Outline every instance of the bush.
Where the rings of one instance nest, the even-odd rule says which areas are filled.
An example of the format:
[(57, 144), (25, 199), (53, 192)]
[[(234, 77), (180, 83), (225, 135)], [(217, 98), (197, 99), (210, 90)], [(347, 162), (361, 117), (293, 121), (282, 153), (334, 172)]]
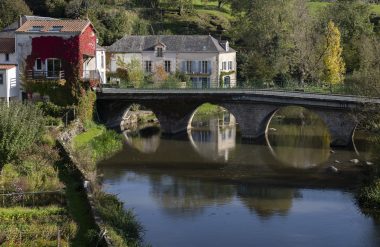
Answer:
[(85, 92), (84, 92), (79, 99), (78, 105), (77, 108), (78, 118), (85, 124), (88, 122), (92, 121), (93, 117), (94, 109), (94, 105), (96, 100), (96, 96), (95, 92), (89, 90)]
[[(111, 231), (113, 236), (117, 236), (118, 235), (122, 237), (124, 241), (121, 241), (121, 239), (117, 238), (116, 239), (118, 243), (127, 242), (127, 246), (141, 246), (143, 227), (136, 221), (135, 216), (131, 210), (125, 210), (123, 203), (118, 200), (116, 196), (103, 193), (104, 192), (100, 192), (95, 195), (96, 200), (96, 204), (95, 206), (105, 224), (111, 227)], [(125, 246), (124, 244), (119, 246)]]
[(367, 208), (379, 208), (380, 204), (380, 179), (377, 179), (370, 185), (363, 188), (359, 191), (358, 198), (359, 203), (363, 206)]
[(109, 130), (105, 130), (101, 135), (97, 136), (93, 139), (92, 140), (90, 144), (93, 150), (93, 157), (95, 161), (100, 161), (108, 158), (113, 154), (121, 150), (123, 145), (122, 143), (122, 139), (119, 134), (118, 135), (115, 131)]
[(20, 103), (10, 102), (9, 108), (5, 103), (0, 103), (0, 170), (2, 165), (16, 159), (18, 154), (31, 147), (33, 143), (39, 139), (43, 133), (44, 121), (41, 111), (32, 105), (24, 105)]

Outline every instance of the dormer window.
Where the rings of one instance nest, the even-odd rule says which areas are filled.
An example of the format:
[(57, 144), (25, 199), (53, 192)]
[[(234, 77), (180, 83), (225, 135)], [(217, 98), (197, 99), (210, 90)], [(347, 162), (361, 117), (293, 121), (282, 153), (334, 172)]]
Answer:
[(62, 30), (63, 26), (54, 26), (48, 31), (53, 32), (60, 32)]
[(33, 26), (28, 30), (31, 32), (40, 32), (43, 28), (43, 26)]
[(163, 48), (161, 47), (157, 47), (157, 57), (163, 57)]

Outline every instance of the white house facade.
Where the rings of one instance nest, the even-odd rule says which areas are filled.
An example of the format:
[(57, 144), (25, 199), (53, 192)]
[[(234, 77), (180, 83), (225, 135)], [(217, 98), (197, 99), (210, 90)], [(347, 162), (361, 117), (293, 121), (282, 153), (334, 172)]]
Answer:
[(12, 100), (18, 100), (19, 98), (19, 90), (20, 90), (16, 80), (16, 65), (6, 64), (0, 64), (0, 99), (4, 100), (8, 103)]
[(127, 35), (107, 48), (107, 52), (110, 57), (109, 71), (114, 72), (119, 68), (118, 63), (119, 59), (126, 63), (130, 62), (133, 59), (138, 59), (141, 63), (143, 70), (147, 73), (154, 73), (158, 67), (162, 67), (167, 73), (183, 72), (189, 76), (194, 88), (206, 88), (235, 87), (237, 70), (236, 63), (236, 51), (229, 47), (228, 41), (221, 42), (209, 35), (161, 35), (139, 36), (131, 36)]

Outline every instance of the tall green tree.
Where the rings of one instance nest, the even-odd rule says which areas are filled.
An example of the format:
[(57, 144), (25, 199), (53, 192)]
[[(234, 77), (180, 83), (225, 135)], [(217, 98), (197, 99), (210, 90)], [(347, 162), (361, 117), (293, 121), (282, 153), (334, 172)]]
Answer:
[(321, 18), (323, 29), (325, 29), (326, 24), (330, 19), (337, 25), (341, 33), (342, 41), (344, 49), (343, 52), (343, 57), (347, 68), (347, 72), (351, 73), (355, 70), (359, 69), (360, 63), (359, 47), (360, 43), (359, 42), (363, 36), (369, 36), (373, 34), (374, 30), (374, 26), (370, 21), (370, 17), (372, 12), (371, 7), (366, 1), (358, 0), (338, 0), (327, 7), (323, 14), (321, 12)]
[(335, 25), (333, 21), (329, 21), (326, 34), (326, 47), (324, 56), (323, 60), (325, 68), (324, 69), (324, 75), (323, 80), (331, 84), (337, 84), (342, 83), (344, 79), (345, 69), (345, 65), (342, 57), (342, 53), (343, 49), (341, 46), (341, 35), (339, 29)]
[(28, 6), (24, 1), (25, 0), (1, 0), (0, 3), (0, 29), (4, 28), (5, 27), (18, 20), (19, 15), (29, 15), (32, 13)]
[(284, 1), (280, 0), (256, 0), (254, 1), (241, 1), (250, 8), (246, 9), (242, 9), (241, 13), (238, 17), (237, 30), (239, 39), (243, 42), (245, 49), (247, 50), (248, 56), (246, 63), (242, 68), (242, 72), (245, 77), (257, 80), (266, 81), (270, 81), (277, 75), (285, 74), (289, 72), (289, 57), (293, 45), (291, 39), (293, 31), (293, 10), (295, 6), (295, 0)]

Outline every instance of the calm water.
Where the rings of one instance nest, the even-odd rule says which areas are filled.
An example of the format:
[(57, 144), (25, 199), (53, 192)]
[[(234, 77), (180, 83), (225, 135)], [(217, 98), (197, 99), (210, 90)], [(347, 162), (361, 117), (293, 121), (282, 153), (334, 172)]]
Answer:
[[(313, 114), (303, 110), (287, 108), (278, 113), (271, 121), (267, 137), (256, 143), (246, 144), (240, 140), (238, 124), (233, 116), (227, 112), (208, 117), (195, 117), (188, 133), (174, 138), (162, 138), (158, 128), (149, 127), (139, 131), (124, 133), (126, 144), (124, 150), (102, 164), (100, 170), (104, 175), (104, 189), (109, 192), (115, 194), (126, 203), (126, 208), (133, 208), (139, 220), (145, 228), (145, 241), (155, 246), (170, 247), (216, 246), (220, 247), (227, 246), (380, 246), (380, 223), (364, 215), (356, 205), (351, 190), (357, 183), (362, 168), (353, 164), (348, 161), (358, 157), (353, 148), (330, 151), (328, 132), (323, 123)], [(360, 152), (359, 158), (371, 159), (371, 153), (357, 147)], [(328, 167), (333, 165), (339, 169), (338, 173), (329, 172)]]

